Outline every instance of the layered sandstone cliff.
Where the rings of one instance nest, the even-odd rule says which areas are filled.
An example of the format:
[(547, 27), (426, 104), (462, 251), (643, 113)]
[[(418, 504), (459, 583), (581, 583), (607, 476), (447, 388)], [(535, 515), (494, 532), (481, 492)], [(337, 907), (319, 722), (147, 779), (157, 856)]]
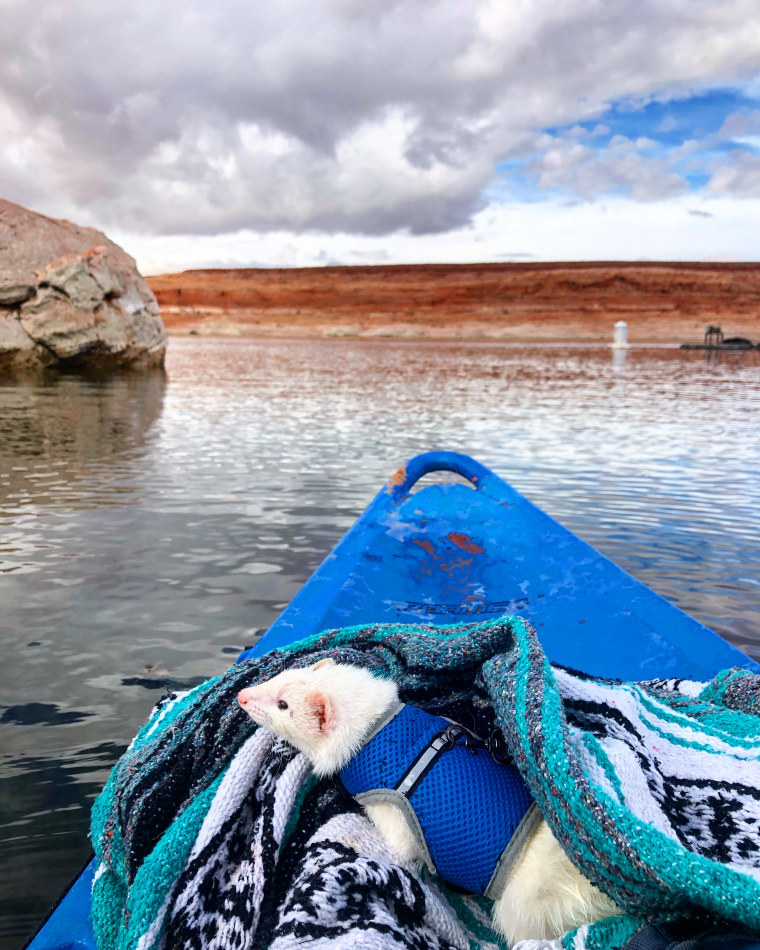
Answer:
[(282, 336), (342, 336), (459, 339), (611, 341), (613, 324), (621, 318), (629, 323), (629, 337), (635, 342), (700, 340), (706, 323), (721, 324), (726, 334), (760, 339), (760, 264), (582, 262), (576, 263), (391, 266), (278, 269), (199, 270), (148, 278), (170, 333)]

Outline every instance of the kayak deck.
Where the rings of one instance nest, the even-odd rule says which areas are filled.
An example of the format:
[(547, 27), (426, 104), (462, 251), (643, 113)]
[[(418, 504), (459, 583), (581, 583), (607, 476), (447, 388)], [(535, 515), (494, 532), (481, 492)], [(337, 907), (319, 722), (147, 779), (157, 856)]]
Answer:
[[(663, 676), (708, 679), (725, 667), (738, 666), (760, 673), (760, 666), (710, 630), (650, 590), (532, 504), (492, 472), (469, 457), (451, 452), (434, 452), (415, 457), (394, 475), (262, 639), (239, 657), (240, 661), (327, 629), (365, 623), (424, 623), (443, 625), (516, 613), (533, 623), (549, 660), (599, 676), (638, 680)], [(28, 947), (32, 950), (95, 950), (89, 911), (94, 860), (79, 876)], [(413, 488), (424, 475), (439, 471), (456, 472), (470, 484), (432, 484), (413, 492)]]
[[(372, 622), (450, 624), (516, 613), (533, 623), (550, 661), (600, 676), (634, 679), (674, 676), (705, 680), (725, 667), (738, 666), (760, 672), (760, 666), (726, 641), (639, 582), (532, 504), (504, 481), (468, 456), (450, 452), (434, 452), (416, 457), (395, 474), (262, 639), (240, 659), (283, 646), (310, 633), (350, 625)], [(470, 484), (433, 484), (413, 493), (414, 484), (427, 473), (448, 470), (466, 478)]]

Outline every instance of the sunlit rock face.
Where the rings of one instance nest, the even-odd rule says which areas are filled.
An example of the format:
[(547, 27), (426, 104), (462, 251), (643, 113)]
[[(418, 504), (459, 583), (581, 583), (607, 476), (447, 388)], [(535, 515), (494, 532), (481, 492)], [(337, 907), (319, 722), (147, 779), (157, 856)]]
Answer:
[(0, 199), (0, 370), (41, 367), (58, 368), (108, 369), (121, 367), (144, 368), (163, 365), (167, 339), (155, 297), (130, 256), (98, 231), (40, 215)]

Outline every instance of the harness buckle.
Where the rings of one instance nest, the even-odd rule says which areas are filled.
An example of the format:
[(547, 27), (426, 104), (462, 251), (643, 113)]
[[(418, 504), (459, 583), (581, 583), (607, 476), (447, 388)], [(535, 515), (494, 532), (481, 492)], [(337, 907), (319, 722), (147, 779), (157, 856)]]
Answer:
[(486, 747), (485, 743), (477, 736), (465, 727), (458, 724), (451, 724), (445, 731), (441, 737), (442, 740), (441, 751), (446, 751), (452, 748), (458, 741), (463, 740), (463, 744), (468, 751), (472, 754), (477, 754), (478, 750)]
[(448, 726), (440, 737), (441, 745), (441, 751), (451, 749), (463, 735), (466, 741), (467, 734), (463, 727), (453, 723)]

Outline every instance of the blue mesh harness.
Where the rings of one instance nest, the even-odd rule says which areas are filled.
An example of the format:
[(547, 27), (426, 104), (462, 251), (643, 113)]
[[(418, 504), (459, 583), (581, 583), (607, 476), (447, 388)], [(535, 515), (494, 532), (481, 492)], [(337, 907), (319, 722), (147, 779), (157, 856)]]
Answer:
[(338, 774), (346, 790), (362, 804), (390, 803), (400, 808), (421, 846), (428, 866), (445, 880), (463, 890), (493, 898), (499, 895), (514, 861), (540, 815), (520, 775), (511, 763), (496, 760), (480, 739), (460, 725), (415, 707), (403, 704), (393, 707), (371, 732), (363, 747)]

